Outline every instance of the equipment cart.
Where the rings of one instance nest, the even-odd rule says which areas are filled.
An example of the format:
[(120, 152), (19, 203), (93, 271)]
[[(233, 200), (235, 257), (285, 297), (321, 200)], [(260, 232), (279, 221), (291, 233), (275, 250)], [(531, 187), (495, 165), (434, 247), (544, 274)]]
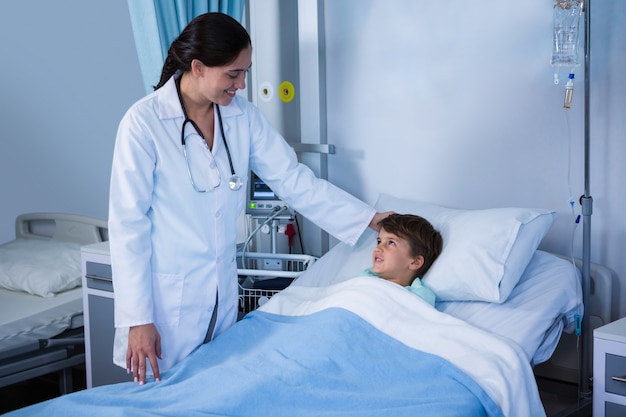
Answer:
[(314, 256), (298, 254), (264, 253), (258, 252), (239, 252), (237, 257), (239, 288), (239, 318), (267, 302), (271, 297), (285, 288), (295, 279), (305, 271), (318, 259)]

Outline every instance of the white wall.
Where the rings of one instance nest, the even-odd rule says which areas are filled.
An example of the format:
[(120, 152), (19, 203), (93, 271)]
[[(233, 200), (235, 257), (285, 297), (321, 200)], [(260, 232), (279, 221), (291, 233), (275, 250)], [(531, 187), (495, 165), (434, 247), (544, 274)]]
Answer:
[(30, 1), (5, 1), (0, 4), (0, 144), (0, 243), (14, 238), (14, 219), (19, 213), (35, 211), (60, 211), (77, 213), (106, 219), (108, 210), (108, 187), (113, 146), (118, 123), (126, 109), (144, 93), (126, 0), (91, 1), (73, 0), (53, 1), (34, 0)]
[[(584, 194), (583, 155), (583, 68), (578, 68), (572, 109), (563, 110), (563, 86), (555, 87), (550, 62), (552, 47), (552, 0), (508, 3), (500, 0), (451, 0), (444, 2), (417, 0), (345, 0), (325, 2), (328, 120), (328, 142), (337, 146), (337, 154), (329, 158), (329, 180), (373, 204), (380, 192), (460, 208), (480, 208), (510, 206), (540, 207), (557, 210), (559, 217), (540, 248), (569, 255), (574, 225), (568, 201)], [(592, 2), (591, 133), (591, 195), (593, 200), (591, 261), (607, 265), (618, 273), (614, 314), (626, 315), (626, 222), (621, 214), (626, 203), (624, 181), (626, 177), (626, 89), (622, 74), (626, 64), (626, 1), (606, 0)], [(581, 257), (582, 224), (574, 233), (575, 257)]]

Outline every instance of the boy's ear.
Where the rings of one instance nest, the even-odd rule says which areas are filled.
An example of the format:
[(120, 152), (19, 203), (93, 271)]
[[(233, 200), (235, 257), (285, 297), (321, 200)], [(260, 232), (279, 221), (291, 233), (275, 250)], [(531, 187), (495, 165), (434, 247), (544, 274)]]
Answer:
[(423, 266), (424, 262), (424, 257), (420, 255), (413, 259), (409, 265), (409, 269), (412, 270), (417, 270), (421, 268)]

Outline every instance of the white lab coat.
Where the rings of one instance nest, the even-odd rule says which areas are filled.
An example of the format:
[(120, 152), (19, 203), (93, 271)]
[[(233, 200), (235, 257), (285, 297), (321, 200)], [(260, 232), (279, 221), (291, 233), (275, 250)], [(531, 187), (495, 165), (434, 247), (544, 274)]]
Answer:
[[(236, 322), (238, 303), (236, 260), (236, 223), (246, 201), (248, 170), (252, 169), (291, 207), (342, 241), (353, 244), (366, 228), (375, 213), (374, 209), (327, 182), (317, 179), (309, 168), (298, 163), (293, 150), (273, 128), (258, 109), (239, 95), (228, 106), (220, 106), (225, 131), (235, 171), (245, 182), (239, 191), (232, 191), (228, 186), (230, 170), (217, 119), (212, 151), (221, 173), (222, 185), (212, 191), (200, 194), (191, 187), (180, 139), (183, 116), (173, 77), (161, 88), (135, 103), (124, 116), (120, 124), (115, 146), (110, 188), (109, 229), (115, 303), (115, 336), (114, 363), (125, 368), (128, 327), (154, 322), (160, 334), (163, 359), (158, 363), (161, 371), (168, 369), (202, 344), (215, 304), (216, 290), (219, 294), (217, 322), (214, 335), (218, 335)], [(189, 123), (185, 128), (186, 136), (198, 135)]]

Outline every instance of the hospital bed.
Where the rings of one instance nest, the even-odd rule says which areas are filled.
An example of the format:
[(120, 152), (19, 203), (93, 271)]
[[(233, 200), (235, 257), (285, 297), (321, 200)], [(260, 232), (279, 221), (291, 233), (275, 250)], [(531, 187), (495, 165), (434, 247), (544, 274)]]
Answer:
[(181, 415), (363, 416), (378, 415), (411, 416), (545, 416), (533, 373), (533, 366), (550, 358), (563, 331), (574, 332), (578, 316), (583, 313), (579, 272), (572, 262), (536, 249), (556, 216), (552, 211), (529, 209), (458, 210), (381, 195), (376, 206), (377, 210), (419, 214), (428, 219), (444, 236), (444, 251), (423, 280), (440, 297), (435, 309), (399, 285), (380, 279), (360, 275), (370, 265), (376, 234), (368, 229), (354, 247), (339, 243), (300, 275), (293, 283), (207, 345), (203, 345), (182, 362), (162, 374), (161, 382), (150, 381), (142, 386), (131, 382), (105, 386), (78, 392), (16, 411), (14, 416), (43, 415), (79, 416), (144, 415), (174, 416)]
[(72, 375), (71, 368), (84, 363), (84, 342), (83, 331), (80, 250), (81, 245), (107, 240), (107, 226), (105, 221), (83, 216), (61, 213), (30, 213), (17, 216), (15, 224), (15, 239), (0, 245), (0, 388), (54, 372), (60, 372), (60, 393), (72, 391)]

